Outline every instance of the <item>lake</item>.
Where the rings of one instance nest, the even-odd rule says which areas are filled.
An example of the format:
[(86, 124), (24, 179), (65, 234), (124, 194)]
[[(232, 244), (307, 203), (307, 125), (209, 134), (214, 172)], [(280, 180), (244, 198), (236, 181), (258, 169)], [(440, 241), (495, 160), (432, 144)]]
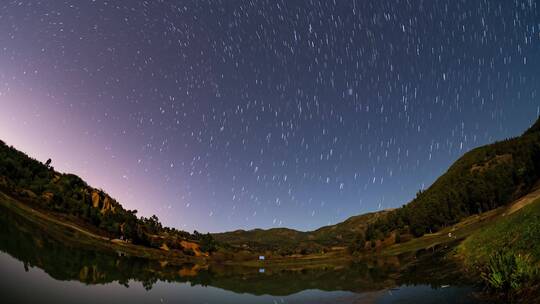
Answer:
[(162, 262), (130, 257), (114, 252), (97, 252), (89, 248), (73, 245), (41, 229), (5, 208), (0, 208), (0, 270), (2, 277), (0, 288), (3, 303), (270, 303), (439, 303), (482, 303), (474, 296), (478, 291), (471, 280), (463, 276), (451, 262), (445, 259), (446, 248), (395, 257), (366, 259), (334, 265), (277, 268), (267, 267), (261, 268), (222, 266), (172, 265)]

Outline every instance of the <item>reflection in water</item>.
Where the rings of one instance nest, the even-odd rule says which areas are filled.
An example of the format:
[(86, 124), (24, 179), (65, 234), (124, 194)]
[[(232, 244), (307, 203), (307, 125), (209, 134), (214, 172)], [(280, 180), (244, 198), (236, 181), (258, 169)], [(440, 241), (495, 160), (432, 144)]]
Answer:
[[(427, 252), (406, 256), (365, 260), (353, 263), (312, 268), (297, 267), (284, 269), (235, 267), (215, 265), (208, 266), (192, 265), (175, 266), (162, 262), (126, 256), (114, 251), (96, 251), (66, 242), (61, 235), (48, 233), (34, 224), (2, 207), (0, 211), (0, 250), (5, 253), (0, 255), (0, 267), (3, 277), (0, 287), (3, 302), (43, 302), (47, 299), (51, 302), (104, 303), (148, 303), (172, 302), (179, 303), (381, 303), (432, 303), (477, 303), (469, 295), (472, 290), (461, 274), (450, 269), (457, 269), (443, 259), (443, 252)], [(397, 286), (415, 286), (393, 289)], [(452, 287), (439, 288), (448, 285)]]

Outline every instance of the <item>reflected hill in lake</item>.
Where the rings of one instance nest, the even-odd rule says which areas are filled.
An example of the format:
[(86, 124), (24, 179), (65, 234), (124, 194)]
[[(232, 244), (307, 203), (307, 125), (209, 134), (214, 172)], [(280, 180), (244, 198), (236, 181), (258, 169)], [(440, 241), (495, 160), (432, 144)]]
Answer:
[(26, 270), (33, 266), (42, 269), (52, 278), (63, 281), (79, 281), (90, 285), (117, 282), (127, 287), (133, 282), (140, 282), (146, 289), (150, 289), (158, 281), (188, 283), (192, 285), (211, 286), (239, 293), (258, 295), (286, 296), (310, 289), (316, 289), (326, 291), (340, 291), (363, 292), (381, 290), (403, 285), (430, 285), (435, 288), (445, 285), (470, 285), (471, 283), (458, 272), (456, 267), (444, 259), (445, 249), (393, 257), (364, 259), (343, 264), (302, 267), (274, 268), (260, 268), (240, 266), (231, 266), (212, 264), (207, 267), (193, 264), (177, 265), (170, 265), (164, 262), (129, 256), (113, 250), (101, 250), (97, 251), (79, 244), (65, 241), (69, 236), (50, 232), (3, 207), (0, 207), (0, 250), (10, 255), (23, 263)]

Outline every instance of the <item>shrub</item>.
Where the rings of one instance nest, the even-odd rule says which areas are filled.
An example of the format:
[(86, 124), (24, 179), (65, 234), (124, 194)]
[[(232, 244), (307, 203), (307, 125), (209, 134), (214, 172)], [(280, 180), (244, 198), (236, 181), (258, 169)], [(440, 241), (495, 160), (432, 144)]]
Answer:
[(217, 249), (217, 244), (213, 238), (208, 232), (207, 234), (199, 236), (200, 242), (200, 247), (201, 251), (211, 253), (215, 252)]
[(490, 288), (505, 292), (518, 292), (532, 284), (536, 280), (538, 279), (538, 270), (533, 263), (531, 257), (527, 255), (516, 254), (512, 252), (508, 252), (498, 251), (491, 255), (486, 271), (482, 273), (482, 277)]

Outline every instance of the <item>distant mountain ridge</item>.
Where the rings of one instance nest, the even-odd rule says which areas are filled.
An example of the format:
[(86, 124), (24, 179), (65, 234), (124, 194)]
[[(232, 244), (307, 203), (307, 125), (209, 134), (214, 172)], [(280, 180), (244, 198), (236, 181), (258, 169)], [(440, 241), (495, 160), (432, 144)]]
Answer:
[(303, 249), (304, 253), (309, 253), (318, 252), (326, 248), (346, 246), (352, 241), (357, 234), (365, 230), (368, 224), (383, 216), (389, 212), (389, 210), (382, 210), (384, 211), (374, 212), (353, 216), (344, 221), (334, 225), (324, 226), (315, 230), (306, 232), (299, 231), (287, 228), (281, 228), (242, 230), (237, 230), (230, 232), (218, 233), (212, 234), (217, 241), (229, 244), (235, 246), (243, 246), (249, 248), (255, 248), (259, 250), (275, 250), (282, 251), (283, 254), (292, 254), (299, 248)]

